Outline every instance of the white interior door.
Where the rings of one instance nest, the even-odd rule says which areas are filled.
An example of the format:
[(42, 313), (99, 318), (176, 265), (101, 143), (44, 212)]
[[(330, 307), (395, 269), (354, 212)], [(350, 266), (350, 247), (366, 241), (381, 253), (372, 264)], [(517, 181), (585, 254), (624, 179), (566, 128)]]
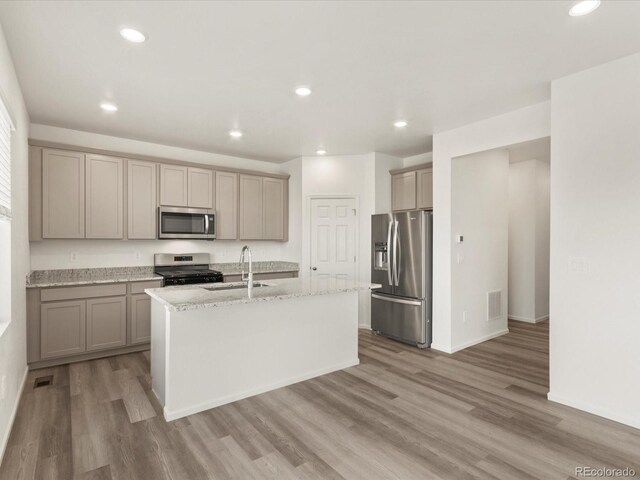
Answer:
[(331, 275), (341, 277), (353, 277), (356, 273), (356, 230), (357, 226), (356, 203), (355, 198), (311, 198), (311, 251), (310, 264), (313, 276), (327, 277)]

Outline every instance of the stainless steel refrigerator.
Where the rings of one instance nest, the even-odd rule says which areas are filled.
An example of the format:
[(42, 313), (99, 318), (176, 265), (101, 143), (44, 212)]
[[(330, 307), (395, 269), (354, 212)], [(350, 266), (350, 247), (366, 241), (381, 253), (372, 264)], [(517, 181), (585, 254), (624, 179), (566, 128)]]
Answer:
[(411, 211), (376, 215), (372, 215), (372, 282), (382, 284), (381, 288), (371, 291), (371, 320), (372, 330), (376, 333), (424, 348), (431, 346), (432, 332), (432, 255), (433, 223), (431, 211)]

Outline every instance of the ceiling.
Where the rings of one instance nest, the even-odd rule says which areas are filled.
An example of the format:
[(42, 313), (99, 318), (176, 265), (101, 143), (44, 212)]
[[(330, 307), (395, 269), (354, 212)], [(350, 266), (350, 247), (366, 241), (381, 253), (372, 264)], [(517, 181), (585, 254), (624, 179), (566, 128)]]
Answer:
[[(214, 152), (278, 162), (324, 149), (330, 154), (353, 154), (377, 151), (403, 157), (431, 150), (431, 134), (549, 99), (551, 80), (640, 50), (640, 2), (606, 1), (596, 12), (582, 18), (567, 15), (570, 0), (522, 2), (487, 1), (405, 2), (368, 1), (350, 2), (314, 1), (302, 2), (179, 2), (161, 1), (114, 2), (0, 1), (0, 20), (12, 54), (32, 122)], [(136, 45), (123, 41), (118, 32), (123, 25), (138, 28), (148, 35), (148, 42)], [(109, 114), (99, 110), (100, 101), (115, 101), (120, 111)], [(311, 86), (313, 94), (307, 98), (296, 97), (293, 90), (299, 85)], [(227, 132), (236, 127), (245, 133), (241, 139), (231, 139)], [(392, 125), (401, 118), (410, 123), (402, 130)]]

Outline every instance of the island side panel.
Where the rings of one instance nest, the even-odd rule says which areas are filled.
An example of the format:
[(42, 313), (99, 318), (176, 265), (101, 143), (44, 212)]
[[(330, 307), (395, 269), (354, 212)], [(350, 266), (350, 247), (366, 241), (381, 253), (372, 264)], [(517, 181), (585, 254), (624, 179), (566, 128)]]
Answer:
[(152, 298), (151, 301), (151, 353), (150, 358), (151, 370), (152, 390), (162, 405), (165, 405), (166, 399), (167, 370), (166, 366), (167, 356), (167, 346), (166, 337), (167, 333), (168, 313), (164, 305)]
[(358, 291), (337, 294), (310, 296), (180, 312), (169, 312), (167, 343), (166, 400), (163, 404), (166, 419), (171, 420), (358, 364)]

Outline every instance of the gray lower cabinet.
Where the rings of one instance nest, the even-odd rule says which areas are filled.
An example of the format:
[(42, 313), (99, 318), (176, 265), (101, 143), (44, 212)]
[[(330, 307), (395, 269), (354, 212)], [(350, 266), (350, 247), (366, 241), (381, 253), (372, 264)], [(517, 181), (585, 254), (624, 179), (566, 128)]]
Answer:
[(131, 295), (129, 304), (130, 314), (129, 316), (130, 320), (130, 344), (138, 344), (150, 342), (150, 332), (151, 300), (149, 296), (145, 294), (137, 294), (135, 295)]
[(86, 348), (86, 303), (83, 299), (75, 301), (54, 302), (42, 304), (41, 309), (41, 326), (40, 330), (41, 346), (41, 358), (46, 359), (67, 356), (85, 352)]
[(126, 311), (126, 306), (127, 300), (125, 295), (121, 297), (111, 297), (95, 299), (90, 299), (86, 301), (86, 325), (87, 351), (99, 350), (120, 347), (126, 345), (127, 338), (126, 333), (127, 320)]
[(163, 283), (159, 280), (134, 282), (35, 289), (27, 289), (27, 361), (32, 368), (61, 364), (82, 360), (147, 349), (150, 339), (150, 298), (143, 292), (147, 288), (158, 288)]

